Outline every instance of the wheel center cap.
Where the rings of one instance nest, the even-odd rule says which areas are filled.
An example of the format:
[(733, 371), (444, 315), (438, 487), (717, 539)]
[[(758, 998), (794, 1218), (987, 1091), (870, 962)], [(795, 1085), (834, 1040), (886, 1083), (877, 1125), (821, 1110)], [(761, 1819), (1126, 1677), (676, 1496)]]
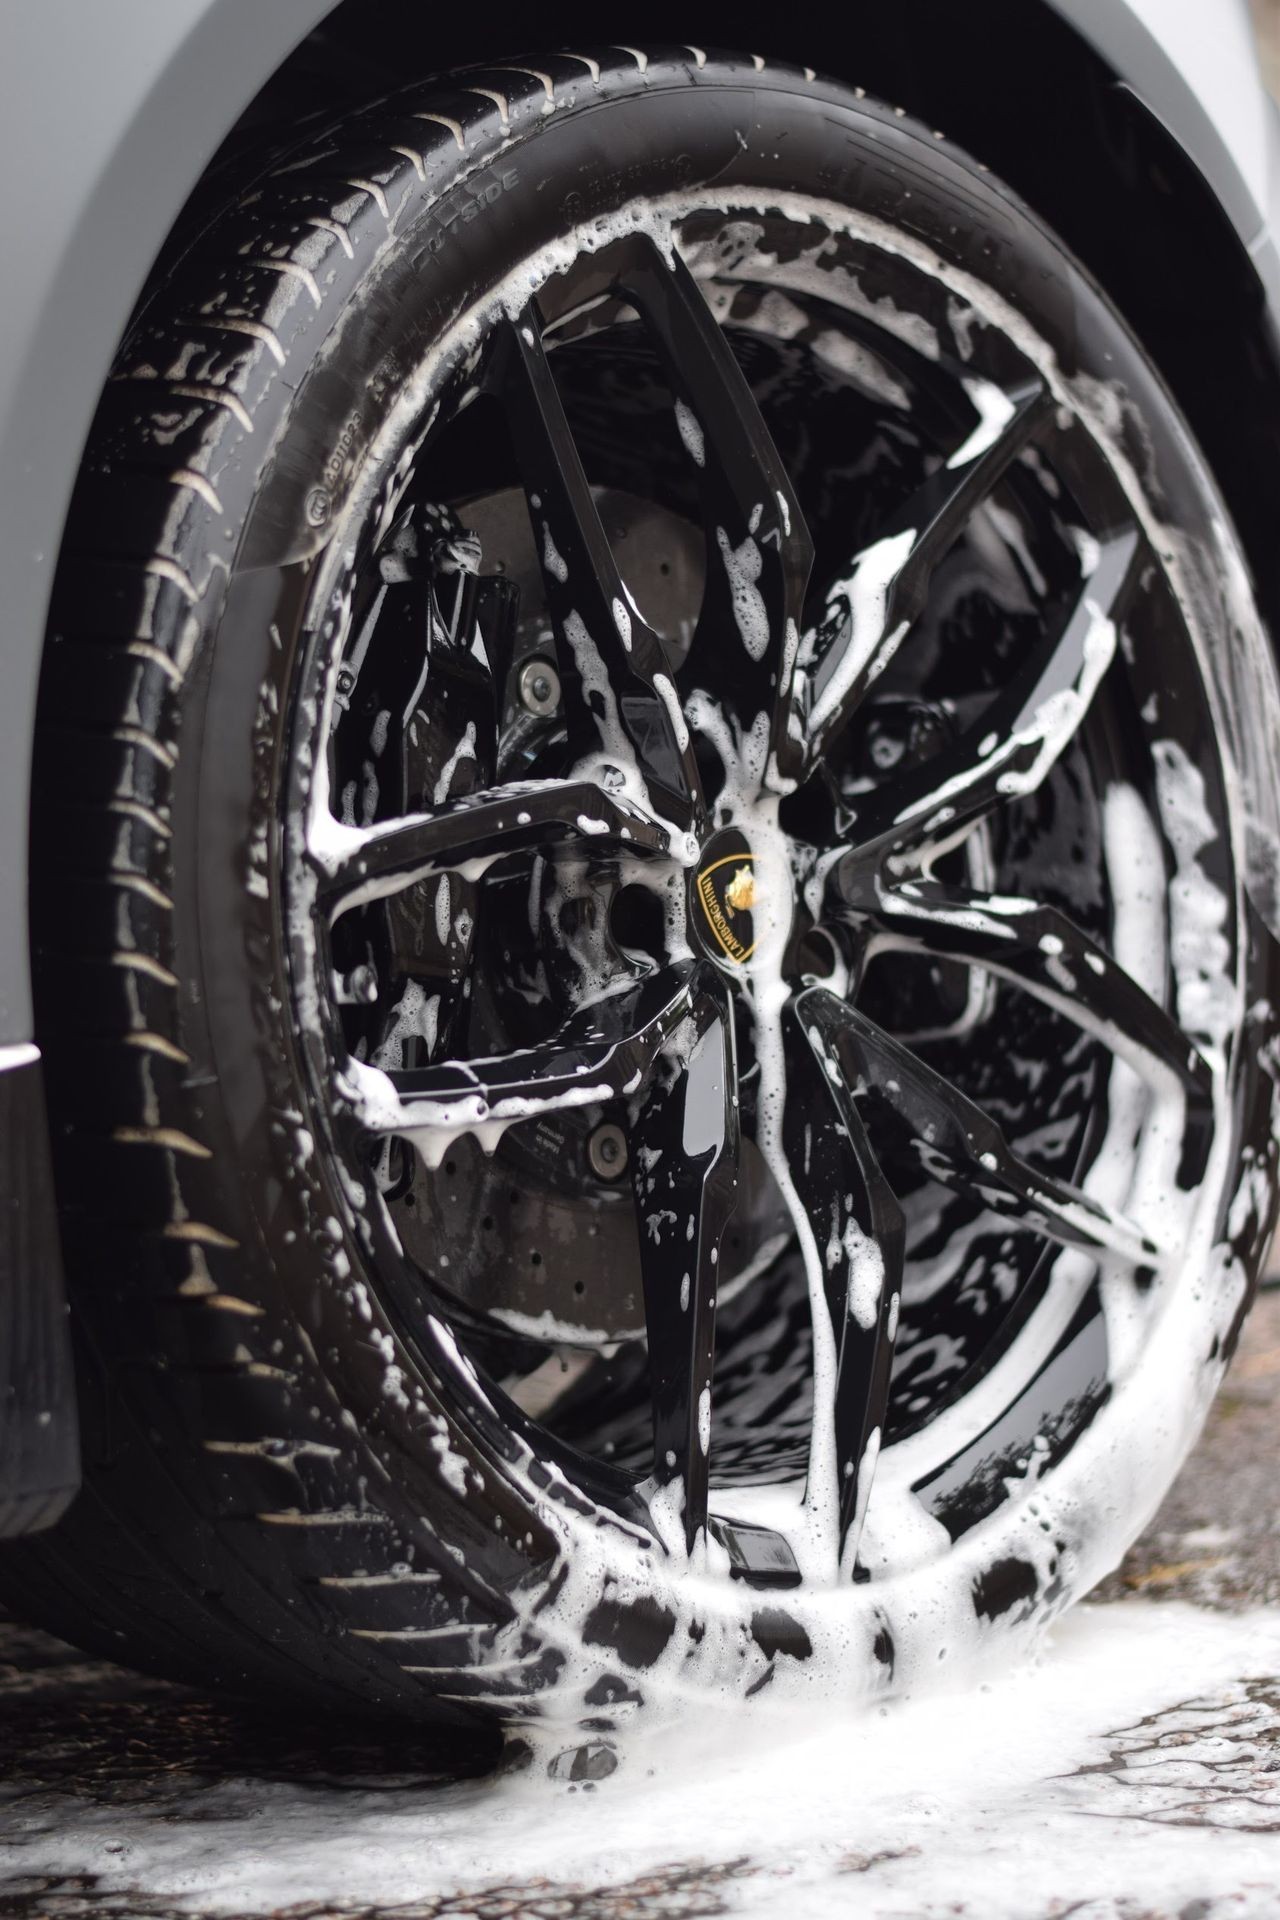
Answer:
[(709, 957), (726, 970), (750, 969), (765, 949), (771, 952), (790, 926), (792, 909), (790, 872), (778, 855), (755, 850), (743, 832), (731, 827), (710, 837), (693, 877), (692, 919), (697, 938)]

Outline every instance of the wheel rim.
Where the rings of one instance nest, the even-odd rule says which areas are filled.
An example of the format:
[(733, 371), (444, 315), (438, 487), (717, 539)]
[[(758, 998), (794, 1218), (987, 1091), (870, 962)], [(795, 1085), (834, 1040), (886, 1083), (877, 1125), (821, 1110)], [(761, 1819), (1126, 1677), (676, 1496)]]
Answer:
[[(1168, 1264), (1168, 1248), (1095, 1178), (1104, 1155), (1083, 1136), (1115, 1119), (1115, 1085), (1076, 1132), (1084, 1182), (1032, 1169), (964, 1090), (863, 1010), (862, 988), (888, 952), (985, 972), (1082, 1029), (1161, 1099), (1164, 1164), (1145, 1187), (1188, 1195), (1209, 1164), (1226, 1033), (1207, 1022), (1199, 1044), (1053, 900), (973, 885), (974, 847), (1000, 812), (1036, 803), (1075, 750), (1117, 773), (1117, 628), (1136, 629), (1122, 718), (1137, 704), (1178, 609), (1151, 571), (1147, 540), (1104, 461), (1059, 421), (1044, 377), (1006, 341), (1001, 380), (922, 361), (883, 329), (850, 324), (848, 336), (887, 381), (908, 380), (954, 428), (942, 457), (816, 594), (806, 511), (707, 296), (723, 300), (725, 284), (640, 235), (597, 253), (555, 291), (489, 329), (481, 380), (505, 414), (536, 543), (561, 697), (545, 750), (557, 771), (523, 781), (498, 777), (501, 700), (479, 682), (466, 636), (478, 614), (500, 627), (502, 583), (480, 582), (456, 520), (431, 522), (433, 565), (406, 584), (455, 743), (439, 806), (355, 826), (339, 819), (299, 752), (308, 835), (293, 887), (328, 959), (339, 928), (408, 895), (431, 904), (447, 966), (465, 1000), (474, 906), (440, 894), (441, 881), (482, 890), (524, 860), (582, 864), (594, 889), (647, 888), (662, 909), (665, 951), (595, 976), (595, 989), (535, 1046), (386, 1067), (354, 1055), (349, 1018), (312, 973), (326, 1043), (321, 1088), (337, 1130), (367, 1172), (369, 1139), (411, 1139), (423, 1165), (438, 1169), (463, 1134), (493, 1149), (510, 1131), (579, 1109), (623, 1130), (635, 1207), (653, 1404), (653, 1466), (631, 1475), (570, 1448), (575, 1482), (682, 1554), (712, 1534), (736, 1571), (762, 1584), (853, 1571), (890, 1397), (909, 1233), (873, 1136), (883, 1124), (906, 1136), (933, 1185), (961, 1191), (1051, 1250), (1023, 1271), (1004, 1324), (969, 1371), (994, 1380), (1071, 1248), (1081, 1280), (1046, 1355), (1072, 1354), (1075, 1384), (1106, 1376), (1091, 1287), (1100, 1270), (1138, 1288)], [(911, 648), (939, 568), (984, 502), (1034, 471), (1034, 460), (1079, 510), (1076, 592), (969, 720), (958, 705), (945, 746), (899, 756), (897, 773), (832, 795), (828, 836), (812, 838), (813, 794)], [(632, 308), (669, 389), (672, 415), (706, 519), (705, 592), (678, 669), (615, 556), (551, 367), (578, 318), (608, 297)], [(709, 1503), (718, 1260), (747, 1138), (764, 1162), (799, 1246), (811, 1314), (813, 1405), (803, 1506), (787, 1525), (764, 1525), (744, 1487)], [(1179, 722), (1161, 759), (1144, 735), (1152, 792), (1214, 781), (1207, 696), (1184, 632)], [(328, 695), (299, 703), (324, 742), (337, 737), (362, 594), (358, 564), (347, 573), (311, 664), (328, 672)], [(486, 714), (497, 714), (488, 779), (459, 771), (458, 740), (478, 741)], [(445, 1312), (466, 1338), (476, 1330), (439, 1270)], [(1236, 898), (1226, 845), (1210, 874), (1225, 902)], [(393, 528), (412, 468), (404, 463), (381, 520)], [(1227, 912), (1217, 971), (1225, 979), (1237, 961)], [(341, 990), (350, 1005), (364, 989), (348, 966)], [(932, 1471), (942, 1481), (966, 1451), (953, 1449)], [(556, 1452), (556, 1436), (539, 1422), (536, 1445)], [(727, 292), (750, 305), (750, 275)]]

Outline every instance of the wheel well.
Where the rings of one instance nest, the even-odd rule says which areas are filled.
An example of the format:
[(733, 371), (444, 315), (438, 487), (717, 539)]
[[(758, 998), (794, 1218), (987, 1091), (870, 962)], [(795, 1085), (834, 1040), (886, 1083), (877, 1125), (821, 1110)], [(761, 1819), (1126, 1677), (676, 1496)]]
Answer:
[[(978, 8), (944, 0), (894, 0), (894, 5), (837, 12), (815, 7), (790, 24), (764, 0), (656, 0), (629, 24), (612, 16), (612, 31), (651, 43), (705, 42), (813, 64), (939, 128), (1010, 184), (1064, 239), (1109, 293), (1148, 350), (1187, 416), (1223, 488), (1252, 564), (1261, 603), (1274, 632), (1280, 632), (1280, 553), (1272, 534), (1273, 503), (1280, 494), (1280, 361), (1261, 286), (1238, 234), (1194, 163), (1137, 96), (1044, 0), (983, 0)], [(424, 10), (413, 0), (382, 0), (373, 33), (366, 0), (343, 0), (266, 85), (223, 149), (223, 160), (289, 121), (339, 108), (413, 75), (537, 51), (538, 42), (590, 46), (602, 38), (599, 10), (583, 0), (560, 0), (551, 29), (532, 27), (527, 9), (501, 0), (481, 12)]]

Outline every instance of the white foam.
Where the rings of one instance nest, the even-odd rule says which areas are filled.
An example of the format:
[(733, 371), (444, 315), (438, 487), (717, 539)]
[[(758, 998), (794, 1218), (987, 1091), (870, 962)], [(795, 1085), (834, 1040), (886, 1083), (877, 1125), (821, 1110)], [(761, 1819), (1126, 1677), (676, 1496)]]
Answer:
[(94, 1876), (95, 1896), (171, 1902), (197, 1914), (232, 1915), (290, 1908), (485, 1911), (484, 1891), (509, 1887), (514, 1911), (589, 1900), (591, 1911), (747, 1914), (761, 1920), (940, 1919), (962, 1907), (989, 1920), (1077, 1914), (1096, 1920), (1220, 1910), (1238, 1920), (1273, 1920), (1277, 1877), (1276, 1790), (1270, 1763), (1280, 1731), (1273, 1680), (1280, 1662), (1280, 1619), (1274, 1611), (1215, 1618), (1180, 1604), (1128, 1603), (1083, 1609), (1055, 1630), (1053, 1654), (972, 1692), (951, 1689), (854, 1717), (828, 1710), (799, 1721), (758, 1701), (753, 1712), (709, 1710), (630, 1748), (621, 1770), (590, 1793), (536, 1773), (446, 1786), (412, 1779), (333, 1785), (279, 1778), (173, 1780), (160, 1798), (110, 1806), (51, 1793), (9, 1815), (23, 1876)]

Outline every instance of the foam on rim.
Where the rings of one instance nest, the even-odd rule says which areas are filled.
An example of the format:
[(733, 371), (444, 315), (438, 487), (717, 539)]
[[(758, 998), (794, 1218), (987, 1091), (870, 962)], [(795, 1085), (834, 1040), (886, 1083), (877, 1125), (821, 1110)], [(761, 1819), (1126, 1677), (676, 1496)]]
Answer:
[[(874, 1578), (857, 1588), (829, 1584), (834, 1567), (834, 1465), (819, 1439), (811, 1464), (809, 1518), (796, 1535), (808, 1583), (784, 1605), (811, 1640), (812, 1659), (777, 1662), (773, 1694), (861, 1695), (890, 1680), (872, 1647), (887, 1630), (895, 1651), (894, 1684), (917, 1685), (944, 1657), (953, 1664), (977, 1658), (993, 1640), (1004, 1646), (1015, 1623), (980, 1620), (971, 1592), (996, 1561), (1017, 1556), (1035, 1568), (1040, 1592), (1077, 1590), (1099, 1575), (1137, 1529), (1195, 1434), (1222, 1367), (1202, 1356), (1227, 1338), (1246, 1280), (1216, 1229), (1229, 1201), (1230, 1127), (1220, 1124), (1199, 1196), (1180, 1196), (1168, 1173), (1176, 1161), (1178, 1123), (1168, 1101), (1157, 1102), (1126, 1182), (1126, 1207), (1138, 1219), (1155, 1218), (1183, 1250), (1181, 1287), (1166, 1273), (1139, 1304), (1125, 1274), (1103, 1265), (1103, 1297), (1113, 1361), (1113, 1395), (1052, 1475), (1034, 1458), (997, 1513), (954, 1544), (911, 1493), (930, 1461), (977, 1438), (1068, 1326), (1094, 1265), (1073, 1251), (1058, 1256), (1044, 1305), (975, 1392), (921, 1433), (882, 1451), (868, 1508), (863, 1552)], [(758, 207), (743, 190), (645, 202), (580, 229), (520, 264), (488, 299), (460, 319), (419, 368), (377, 436), (345, 514), (347, 528), (368, 512), (387, 464), (425, 436), (442, 376), (475, 354), (493, 319), (516, 316), (545, 280), (626, 233), (645, 231), (670, 255), (682, 220), (717, 207), (741, 230), (766, 213), (815, 230), (814, 248), (783, 264), (758, 255), (731, 268), (693, 257), (694, 272), (760, 280), (863, 310), (920, 351), (938, 353), (937, 335), (918, 317), (866, 299), (852, 274), (819, 261), (831, 232), (891, 254), (943, 282), (975, 325), (1003, 331), (1101, 450), (1177, 594), (1218, 717), (1237, 866), (1244, 872), (1244, 811), (1229, 744), (1256, 729), (1258, 715), (1224, 714), (1225, 688), (1204, 600), (1204, 559), (1184, 534), (1160, 524), (1120, 441), (1122, 399), (1093, 380), (1065, 375), (1047, 343), (999, 295), (910, 236), (825, 201), (772, 191)], [(531, 1459), (508, 1470), (544, 1512), (561, 1545), (552, 1576), (520, 1595), (510, 1646), (526, 1632), (560, 1649), (565, 1664), (553, 1709), (578, 1715), (600, 1662), (583, 1649), (583, 1624), (601, 1599), (658, 1603), (677, 1622), (664, 1654), (644, 1673), (645, 1698), (676, 1700), (692, 1687), (736, 1694), (766, 1670), (747, 1629), (761, 1598), (727, 1582), (722, 1551), (704, 1543), (686, 1565), (676, 1544), (665, 1562), (615, 1522), (599, 1527), (534, 1484)], [(777, 1029), (779, 983), (758, 972), (752, 985), (762, 1024), (766, 1156), (787, 1191), (771, 1115), (780, 1114), (784, 1083)], [(1210, 952), (1209, 922), (1234, 923), (1242, 952), (1241, 900), (1223, 900), (1184, 847), (1184, 912), (1198, 917), (1182, 948)], [(817, 1400), (829, 1406), (835, 1359), (820, 1284), (814, 1298)], [(320, 754), (315, 765), (309, 843), (323, 852), (332, 830)], [(339, 648), (329, 637), (329, 679), (309, 710), (313, 740), (327, 738)], [(760, 1490), (750, 1513), (779, 1525), (796, 1512), (796, 1489)], [(1239, 982), (1221, 975), (1212, 986), (1223, 1035), (1242, 1017)], [(1139, 970), (1160, 914), (1151, 912), (1137, 933), (1141, 901), (1133, 895), (1123, 909)], [(296, 862), (291, 927), (302, 951), (311, 940), (311, 904)], [(1172, 776), (1163, 783), (1160, 824), (1167, 836), (1186, 811), (1186, 792)], [(343, 533), (338, 531), (321, 574), (342, 603)], [(1120, 865), (1147, 832), (1123, 828), (1124, 801), (1111, 810)], [(1096, 1197), (1119, 1184), (1120, 1135), (1104, 1165), (1095, 1165)], [(1261, 634), (1235, 579), (1235, 626), (1256, 646)], [(1228, 1061), (1211, 1053), (1218, 1120), (1227, 1115)], [(745, 771), (764, 750), (764, 736), (728, 742)], [(752, 807), (752, 834), (776, 830), (776, 802)], [(1041, 1630), (1056, 1608), (1046, 1600), (1020, 1624), (1026, 1634)], [(1123, 1074), (1132, 1071), (1120, 1061), (1112, 1070), (1117, 1112), (1125, 1110)], [(817, 1245), (804, 1247), (812, 1288), (822, 1268)], [(1275, 703), (1274, 675), (1258, 667), (1268, 699)], [(481, 1388), (455, 1344), (456, 1364)], [(1224, 526), (1218, 548), (1235, 553)]]

